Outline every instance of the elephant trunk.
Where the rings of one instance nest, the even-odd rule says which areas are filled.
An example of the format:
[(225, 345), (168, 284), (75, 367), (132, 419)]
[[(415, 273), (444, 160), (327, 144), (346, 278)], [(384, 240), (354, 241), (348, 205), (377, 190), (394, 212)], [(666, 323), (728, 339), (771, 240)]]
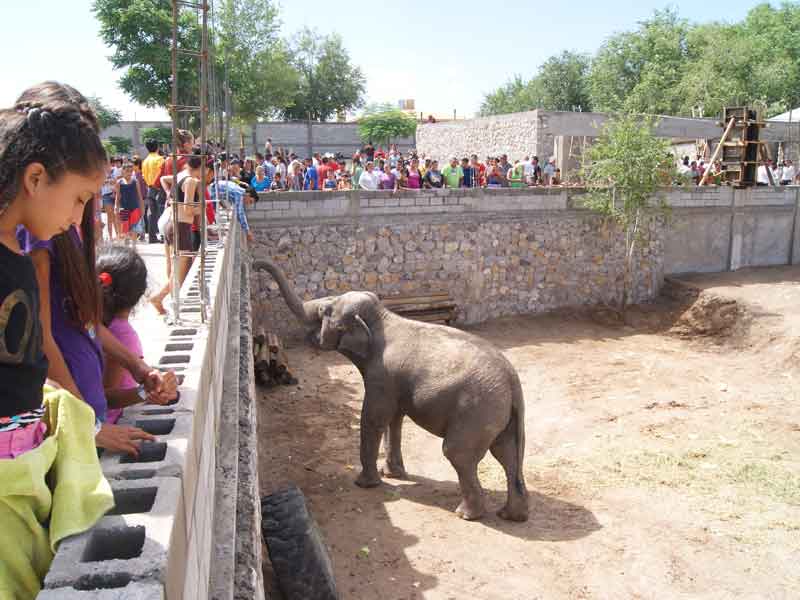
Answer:
[(263, 259), (255, 260), (252, 264), (253, 270), (265, 270), (270, 273), (277, 283), (284, 299), (292, 313), (306, 326), (311, 326), (315, 324), (317, 320), (317, 314), (316, 307), (309, 306), (308, 310), (304, 303), (295, 292), (282, 269), (269, 260)]

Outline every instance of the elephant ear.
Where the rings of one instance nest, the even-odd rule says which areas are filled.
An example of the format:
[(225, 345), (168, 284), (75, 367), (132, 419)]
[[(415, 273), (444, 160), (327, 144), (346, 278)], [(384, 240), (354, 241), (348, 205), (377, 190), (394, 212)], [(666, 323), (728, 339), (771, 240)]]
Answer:
[(369, 328), (360, 316), (356, 315), (354, 319), (354, 326), (341, 334), (337, 350), (346, 356), (351, 355), (363, 359), (369, 358), (372, 344), (372, 334)]

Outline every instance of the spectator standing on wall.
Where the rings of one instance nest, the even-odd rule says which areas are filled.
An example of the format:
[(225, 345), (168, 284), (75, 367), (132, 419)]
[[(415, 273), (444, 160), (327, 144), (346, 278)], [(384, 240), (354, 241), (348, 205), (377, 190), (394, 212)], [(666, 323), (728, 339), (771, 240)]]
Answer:
[(791, 160), (784, 160), (784, 167), (781, 174), (780, 181), (780, 185), (792, 185), (797, 177), (796, 170)]
[(547, 162), (542, 170), (543, 174), (544, 185), (547, 186), (551, 185), (553, 176), (554, 176), (556, 168), (555, 164), (555, 160), (551, 158)]
[(329, 158), (326, 156), (321, 159), (321, 163), (317, 166), (317, 170), (319, 181), (324, 183), (327, 179), (327, 176), (330, 169), (329, 162)]
[(757, 170), (757, 177), (756, 186), (769, 186), (769, 177), (768, 173), (769, 165), (768, 161), (762, 161)]
[(359, 189), (359, 181), (362, 174), (364, 170), (361, 164), (360, 158), (358, 158), (353, 160), (351, 169), (352, 177), (352, 189)]
[(319, 182), (317, 170), (313, 163), (311, 158), (305, 158), (306, 167), (304, 179), (303, 189), (307, 191), (319, 189)]
[(463, 178), (463, 172), (460, 166), (459, 166), (457, 158), (453, 157), (450, 162), (442, 171), (442, 175), (444, 178), (445, 187), (450, 188), (460, 188)]
[(508, 156), (504, 153), (500, 158), (499, 164), (498, 165), (502, 173), (508, 178), (508, 173), (511, 168), (512, 170), (512, 165), (508, 160)]
[(419, 167), (419, 158), (412, 158), (410, 165), (407, 172), (407, 189), (421, 189), (423, 177)]
[(539, 160), (538, 156), (533, 156), (531, 163), (531, 169), (532, 173), (531, 177), (528, 181), (529, 185), (536, 185), (541, 182), (542, 176), (542, 169)]
[(374, 161), (375, 149), (371, 141), (369, 141), (362, 150), (362, 153), (367, 162), (371, 162)]
[(384, 166), (384, 170), (380, 177), (380, 190), (387, 190), (396, 191), (398, 188), (398, 179), (392, 172), (390, 164), (387, 161)]
[(470, 188), (477, 187), (478, 171), (470, 165), (469, 159), (465, 157), (461, 162), (461, 167), (463, 176), (462, 181), (462, 187)]
[(436, 188), (441, 188), (443, 185), (443, 178), (442, 174), (439, 170), (438, 161), (434, 160), (431, 163), (424, 176), (423, 186), (427, 189)]
[(371, 160), (366, 163), (365, 170), (362, 172), (358, 181), (358, 188), (369, 191), (374, 191), (379, 189), (380, 181), (380, 176), (374, 169), (374, 164)]

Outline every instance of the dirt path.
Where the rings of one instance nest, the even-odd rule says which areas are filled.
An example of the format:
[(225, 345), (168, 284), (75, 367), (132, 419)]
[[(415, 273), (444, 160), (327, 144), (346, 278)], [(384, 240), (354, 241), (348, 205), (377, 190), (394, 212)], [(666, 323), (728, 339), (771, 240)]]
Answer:
[[(261, 395), (260, 426), (261, 489), (265, 494), (293, 481), (303, 489), (330, 546), (342, 597), (349, 600), (452, 599), (494, 600), (672, 598), (800, 598), (800, 276), (800, 269), (784, 268), (692, 278), (691, 283), (705, 290), (701, 300), (735, 299), (733, 326), (712, 337), (693, 336), (691, 327), (654, 331), (677, 316), (674, 305), (661, 305), (632, 313), (634, 325), (605, 324), (602, 315), (564, 314), (498, 320), (472, 330), (501, 348), (519, 371), (527, 401), (526, 477), (531, 494), (532, 519), (526, 524), (506, 523), (493, 515), (478, 523), (461, 521), (451, 512), (459, 501), (456, 475), (441, 453), (441, 442), (407, 420), (404, 432), (405, 462), (413, 481), (386, 480), (378, 489), (362, 490), (351, 483), (358, 471), (358, 422), (363, 389), (358, 372), (341, 356), (295, 347), (288, 356), (300, 379), (300, 387), (280, 388)], [(479, 469), (492, 511), (503, 505), (505, 484), (500, 467), (489, 455)]]

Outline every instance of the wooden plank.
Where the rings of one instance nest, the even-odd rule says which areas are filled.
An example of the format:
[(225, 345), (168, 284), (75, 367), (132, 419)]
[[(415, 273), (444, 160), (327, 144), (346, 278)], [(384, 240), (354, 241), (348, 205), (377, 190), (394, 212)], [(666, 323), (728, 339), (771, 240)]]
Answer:
[(704, 173), (703, 176), (697, 186), (703, 186), (708, 178), (710, 174), (711, 169), (716, 161), (736, 121), (736, 120), (733, 116), (729, 122), (709, 162), (709, 166)]
[(382, 303), (386, 306), (392, 306), (406, 304), (426, 304), (435, 302), (452, 301), (449, 294), (435, 294), (437, 295), (419, 296), (409, 296), (405, 297), (395, 296), (382, 298)]
[(277, 335), (272, 332), (268, 332), (266, 338), (266, 342), (271, 352), (276, 352), (283, 347), (282, 346), (281, 342)]

